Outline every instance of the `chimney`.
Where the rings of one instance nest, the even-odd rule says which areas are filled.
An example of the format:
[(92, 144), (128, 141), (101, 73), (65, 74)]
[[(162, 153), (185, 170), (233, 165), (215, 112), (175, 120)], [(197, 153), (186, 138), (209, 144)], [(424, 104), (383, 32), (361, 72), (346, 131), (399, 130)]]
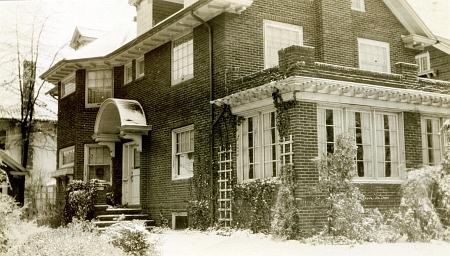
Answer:
[(149, 30), (153, 27), (153, 0), (129, 0), (129, 4), (135, 6), (136, 8), (137, 35), (139, 36)]

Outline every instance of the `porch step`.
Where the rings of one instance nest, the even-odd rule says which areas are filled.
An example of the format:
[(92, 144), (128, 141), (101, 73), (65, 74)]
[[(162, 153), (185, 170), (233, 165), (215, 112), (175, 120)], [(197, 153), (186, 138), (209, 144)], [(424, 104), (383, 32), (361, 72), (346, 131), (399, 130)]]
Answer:
[[(151, 219), (148, 214), (143, 213), (141, 208), (113, 208), (107, 205), (95, 205), (95, 218), (93, 222), (99, 230), (103, 230), (107, 227), (117, 223), (122, 222), (134, 220), (144, 220), (146, 227), (155, 226), (155, 221)], [(119, 218), (124, 218), (120, 220)]]
[(149, 219), (149, 215), (147, 214), (142, 214), (138, 213), (140, 214), (109, 214), (99, 215), (95, 218), (98, 219), (100, 221), (112, 221), (117, 220), (123, 216), (124, 217), (123, 220), (144, 220)]
[[(104, 230), (104, 228), (105, 228), (118, 223), (123, 222), (131, 221), (132, 220), (128, 220), (124, 221), (125, 220), (120, 221), (114, 220), (110, 220), (112, 221), (95, 221), (93, 222), (98, 229), (100, 230)], [(145, 220), (144, 222), (146, 227), (154, 226), (155, 224), (153, 220)]]

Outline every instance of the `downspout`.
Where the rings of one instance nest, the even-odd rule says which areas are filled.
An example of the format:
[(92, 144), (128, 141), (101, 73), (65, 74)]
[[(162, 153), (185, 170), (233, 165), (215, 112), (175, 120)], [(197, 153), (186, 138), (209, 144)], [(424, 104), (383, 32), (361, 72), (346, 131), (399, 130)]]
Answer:
[[(210, 163), (210, 193), (211, 199), (210, 197), (211, 203), (210, 201), (211, 208), (210, 212), (211, 222), (211, 227), (214, 223), (214, 213), (215, 209), (214, 204), (214, 183), (213, 174), (214, 140), (213, 128), (214, 126), (214, 105), (210, 103)], [(209, 40), (209, 76), (210, 94), (210, 98), (209, 102), (212, 102), (214, 99), (214, 94), (213, 71), (213, 44), (212, 29), (210, 25), (191, 10), (191, 15), (205, 26), (208, 28)]]

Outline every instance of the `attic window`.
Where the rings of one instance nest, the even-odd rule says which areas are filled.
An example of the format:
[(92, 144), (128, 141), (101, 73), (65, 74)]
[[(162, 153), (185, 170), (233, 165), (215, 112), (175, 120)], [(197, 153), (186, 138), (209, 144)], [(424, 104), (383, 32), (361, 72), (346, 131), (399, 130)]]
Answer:
[(365, 12), (365, 5), (364, 0), (352, 0), (351, 3), (351, 9), (356, 11)]
[(416, 61), (418, 66), (418, 73), (419, 75), (423, 75), (431, 72), (430, 61), (430, 57), (429, 52), (425, 52), (415, 56)]

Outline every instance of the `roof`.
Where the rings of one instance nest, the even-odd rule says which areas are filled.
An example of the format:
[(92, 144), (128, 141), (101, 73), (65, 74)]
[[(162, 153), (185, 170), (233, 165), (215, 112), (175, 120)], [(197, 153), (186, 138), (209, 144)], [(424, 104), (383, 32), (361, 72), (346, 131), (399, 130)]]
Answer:
[[(224, 12), (235, 13), (240, 13), (250, 6), (254, 0), (200, 0), (191, 5), (178, 11), (156, 25), (148, 31), (128, 42), (124, 41), (122, 46), (112, 45), (106, 49), (89, 50), (85, 50), (83, 54), (79, 53), (72, 57), (61, 60), (46, 71), (40, 76), (42, 79), (55, 84), (62, 79), (77, 69), (89, 67), (104, 68), (108, 68), (125, 64), (131, 60), (141, 56), (145, 53), (173, 40), (173, 39), (190, 31), (195, 27), (203, 23), (201, 21), (207, 21)], [(86, 48), (101, 39), (97, 40), (85, 47)]]
[(318, 101), (326, 100), (325, 101), (345, 103), (346, 100), (352, 104), (365, 105), (370, 102), (375, 103), (383, 108), (393, 108), (411, 111), (416, 110), (438, 114), (450, 114), (450, 95), (410, 89), (397, 88), (360, 83), (320, 78), (297, 76), (292, 76), (285, 79), (273, 82), (253, 88), (235, 93), (214, 101), (210, 102), (219, 106), (228, 105), (235, 109), (243, 108), (251, 102), (254, 106), (263, 105), (267, 105), (267, 101), (273, 102), (272, 93), (278, 90), (282, 94), (290, 94), (291, 99), (314, 99)]
[(15, 173), (12, 174), (16, 175), (27, 175), (28, 173), (28, 172), (21, 164), (16, 161), (11, 157), (3, 150), (0, 150), (0, 162), (7, 165), (9, 167), (14, 170)]

